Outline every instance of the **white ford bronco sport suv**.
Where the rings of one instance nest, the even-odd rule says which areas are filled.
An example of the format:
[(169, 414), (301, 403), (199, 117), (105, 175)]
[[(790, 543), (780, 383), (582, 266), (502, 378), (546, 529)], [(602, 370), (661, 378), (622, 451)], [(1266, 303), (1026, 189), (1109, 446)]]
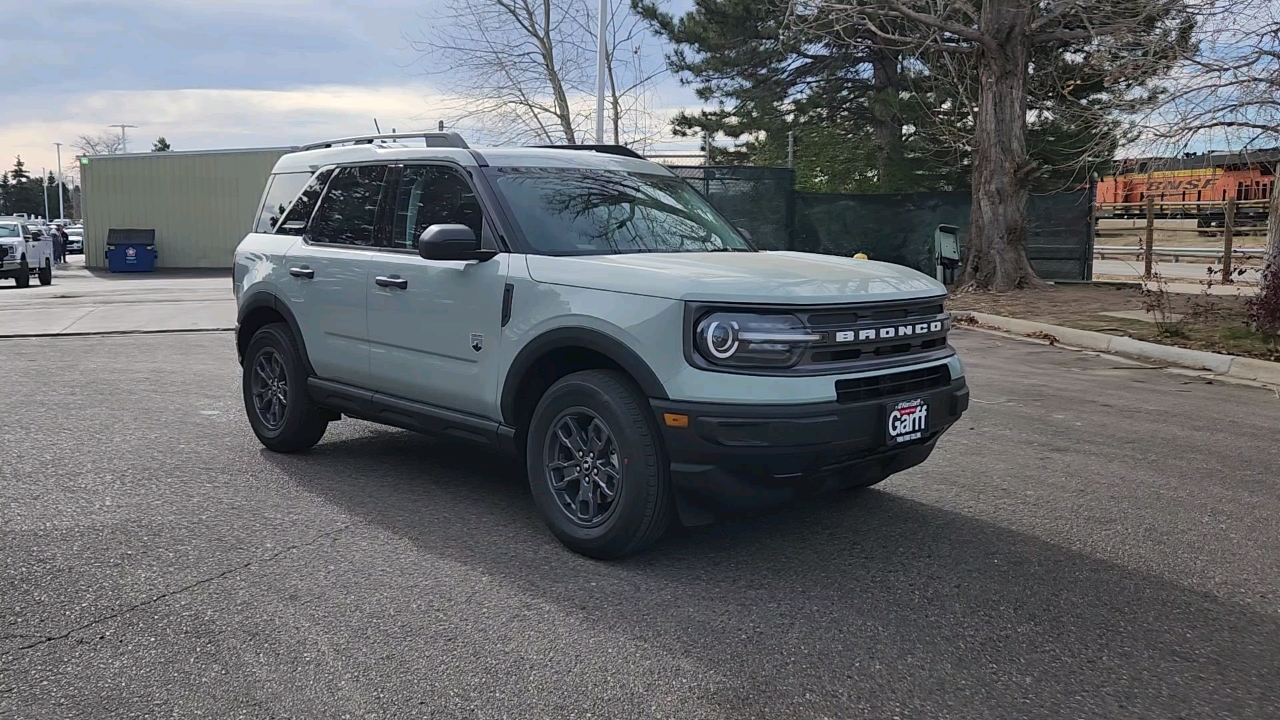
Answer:
[(52, 265), (53, 251), (52, 242), (41, 235), (37, 235), (25, 222), (16, 218), (0, 218), (0, 278), (13, 278), (18, 288), (24, 288), (30, 285), (31, 277), (34, 273), (41, 285), (50, 285), (52, 281)]
[(592, 557), (615, 558), (643, 549), (661, 535), (673, 517), (690, 526), (710, 522), (721, 512), (755, 508), (828, 488), (864, 488), (927, 459), (940, 436), (969, 406), (963, 367), (949, 343), (944, 287), (919, 271), (884, 263), (804, 253), (758, 251), (682, 178), (622, 147), (472, 149), (454, 132), (350, 138), (311, 145), (280, 158), (268, 182), (255, 226), (235, 252), (234, 286), (239, 305), (237, 339), (247, 416), (255, 434), (269, 450), (297, 453), (319, 442), (329, 423), (346, 416), (475, 443), (524, 458), (533, 497), (551, 530), (569, 548)]

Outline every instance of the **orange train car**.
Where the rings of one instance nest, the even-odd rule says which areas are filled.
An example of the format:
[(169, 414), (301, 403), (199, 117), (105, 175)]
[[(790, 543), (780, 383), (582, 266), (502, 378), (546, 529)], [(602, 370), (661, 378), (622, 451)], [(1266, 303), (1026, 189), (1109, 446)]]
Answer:
[[(1103, 214), (1118, 217), (1144, 216), (1147, 197), (1153, 197), (1158, 206), (1157, 213), (1164, 217), (1197, 217), (1202, 228), (1220, 224), (1224, 211), (1222, 205), (1232, 196), (1239, 202), (1269, 200), (1274, 189), (1276, 168), (1280, 161), (1280, 148), (1239, 153), (1211, 152), (1177, 158), (1144, 158), (1119, 160), (1115, 173), (1098, 180), (1096, 201), (1102, 205)], [(1252, 203), (1255, 207), (1243, 207), (1238, 212), (1241, 220), (1257, 220), (1253, 215), (1266, 216), (1262, 203)], [(1183, 203), (1205, 203), (1199, 207)], [(1113, 204), (1128, 204), (1118, 208)]]

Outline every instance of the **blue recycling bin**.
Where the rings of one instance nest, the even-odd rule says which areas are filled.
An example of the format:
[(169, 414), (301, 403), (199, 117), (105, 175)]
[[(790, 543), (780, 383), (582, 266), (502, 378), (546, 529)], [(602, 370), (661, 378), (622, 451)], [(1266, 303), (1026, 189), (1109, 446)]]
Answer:
[(157, 257), (154, 239), (154, 230), (115, 229), (108, 230), (106, 257), (108, 270), (113, 273), (126, 272), (150, 272), (155, 270)]

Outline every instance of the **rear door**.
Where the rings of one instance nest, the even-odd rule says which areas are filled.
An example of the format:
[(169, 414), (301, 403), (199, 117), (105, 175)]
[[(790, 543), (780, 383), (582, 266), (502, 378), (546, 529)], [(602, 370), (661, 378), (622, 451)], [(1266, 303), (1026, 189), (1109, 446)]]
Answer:
[[(309, 357), (318, 377), (360, 387), (369, 385), (369, 355), (365, 283), (375, 235), (379, 205), (388, 168), (384, 164), (339, 168), (334, 170), (313, 213), (305, 224), (302, 242), (295, 244), (285, 256), (289, 302), (304, 336)], [(296, 230), (300, 221), (293, 210), (300, 210), (297, 201), (280, 225), (279, 231)]]
[(389, 235), (386, 247), (372, 257), (367, 284), (371, 374), (375, 391), (497, 420), (497, 348), (501, 332), (503, 297), (510, 255), (503, 253), (486, 262), (425, 260), (417, 254), (417, 237), (432, 224), (462, 224), (472, 228), (488, 248), (497, 248), (495, 230), (487, 218), (470, 182), (457, 167), (443, 165), (407, 165), (402, 168), (394, 200), (390, 200)]

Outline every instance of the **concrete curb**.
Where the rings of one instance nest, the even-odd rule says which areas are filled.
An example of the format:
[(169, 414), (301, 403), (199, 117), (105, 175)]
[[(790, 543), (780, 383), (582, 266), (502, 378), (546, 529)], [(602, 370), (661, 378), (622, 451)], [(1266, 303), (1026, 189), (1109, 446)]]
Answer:
[(956, 317), (967, 315), (982, 324), (1015, 334), (1026, 335), (1049, 334), (1067, 346), (1125, 355), (1206, 370), (1223, 375), (1280, 386), (1280, 363), (1163, 345), (1102, 333), (970, 311), (957, 311)]

